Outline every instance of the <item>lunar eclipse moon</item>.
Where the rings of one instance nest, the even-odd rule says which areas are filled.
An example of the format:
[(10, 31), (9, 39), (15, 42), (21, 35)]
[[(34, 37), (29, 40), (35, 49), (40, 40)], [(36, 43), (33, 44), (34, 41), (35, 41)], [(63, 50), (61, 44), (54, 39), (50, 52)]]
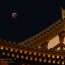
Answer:
[(16, 12), (13, 12), (12, 15), (12, 19), (16, 19), (18, 15)]

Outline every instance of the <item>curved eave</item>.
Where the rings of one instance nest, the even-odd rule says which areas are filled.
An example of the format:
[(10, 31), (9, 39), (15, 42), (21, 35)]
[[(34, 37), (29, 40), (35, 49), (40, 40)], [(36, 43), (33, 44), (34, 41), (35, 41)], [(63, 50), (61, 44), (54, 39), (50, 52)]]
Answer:
[[(51, 64), (54, 60), (55, 62), (55, 63), (52, 64), (54, 64), (57, 62), (55, 61), (59, 62), (56, 60), (60, 60), (60, 63), (62, 63), (62, 62), (65, 63), (64, 61), (65, 59), (65, 53), (63, 52), (59, 53), (61, 52), (57, 52), (53, 51), (54, 52), (47, 50), (34, 50), (22, 48), (21, 47), (17, 47), (13, 45), (13, 46), (8, 44), (2, 43), (0, 43), (0, 54), (1, 52), (0, 56), (3, 57), (1, 56), (6, 57), (4, 56), (9, 57), (20, 59), (29, 60), (33, 61), (44, 62), (45, 59), (46, 61), (47, 62), (50, 58), (51, 60)], [(34, 59), (37, 58), (37, 60)], [(8, 48), (8, 49), (7, 50), (7, 48)], [(31, 60), (31, 58), (32, 58), (32, 59)], [(62, 60), (63, 61), (61, 61), (61, 60)]]
[(40, 32), (32, 37), (20, 43), (19, 44), (19, 45), (26, 44), (28, 45), (28, 43), (35, 47), (37, 47), (42, 44), (45, 43), (45, 42), (50, 40), (54, 37), (59, 33), (64, 30), (65, 30), (64, 24), (65, 26), (65, 20), (58, 19), (56, 22), (44, 30)]
[[(55, 55), (58, 56), (56, 55), (60, 56), (64, 56), (65, 58), (65, 52), (61, 51), (63, 52), (55, 50), (51, 49), (45, 49), (41, 50), (40, 48), (40, 50), (36, 49), (34, 49), (22, 48), (21, 46), (17, 46), (16, 44), (16, 46), (8, 44), (2, 43), (0, 43), (0, 50), (2, 50), (6, 52), (7, 51), (15, 53), (17, 49), (17, 52), (20, 52), (18, 53), (19, 55), (21, 50), (22, 51), (25, 53), (23, 54), (28, 54), (24, 52), (28, 52), (35, 53), (46, 54)], [(8, 51), (7, 49), (8, 47)], [(51, 51), (53, 50), (53, 52)], [(22, 53), (23, 52), (21, 52), (21, 53)]]

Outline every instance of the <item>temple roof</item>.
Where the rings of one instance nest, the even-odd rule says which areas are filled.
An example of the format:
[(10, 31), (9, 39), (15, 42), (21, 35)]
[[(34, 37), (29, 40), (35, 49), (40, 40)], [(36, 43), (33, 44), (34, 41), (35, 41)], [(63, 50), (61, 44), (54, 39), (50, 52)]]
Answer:
[[(48, 1), (48, 0), (43, 1), (37, 0), (39, 1), (33, 0), (30, 1), (24, 0), (25, 1), (21, 0), (11, 0), (7, 1), (3, 0), (0, 2), (0, 8), (1, 6), (0, 13), (0, 38), (5, 39), (8, 41), (10, 40), (11, 41), (21, 42), (35, 35), (41, 31), (44, 30), (54, 23), (54, 22), (60, 18), (60, 7), (61, 5), (64, 6), (64, 1), (60, 2), (57, 0), (51, 1), (53, 0)], [(13, 12), (17, 12), (18, 16), (17, 19), (13, 19), (12, 20), (11, 15)]]

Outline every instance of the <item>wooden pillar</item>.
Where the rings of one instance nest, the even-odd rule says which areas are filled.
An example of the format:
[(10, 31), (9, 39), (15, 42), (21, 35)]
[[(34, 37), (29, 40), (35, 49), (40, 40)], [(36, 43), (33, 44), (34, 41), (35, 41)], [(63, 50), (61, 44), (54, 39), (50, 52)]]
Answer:
[(63, 41), (64, 43), (65, 31), (63, 31), (59, 33), (59, 40), (60, 44), (59, 42), (60, 46), (60, 50), (63, 50), (63, 43), (64, 45)]
[(55, 49), (56, 49), (60, 47), (60, 50), (63, 50), (63, 47), (65, 47), (64, 40), (65, 35), (65, 31), (63, 31), (58, 34), (59, 38), (59, 42), (61, 42), (52, 48)]
[(64, 41), (64, 36), (62, 32), (60, 33), (59, 34), (59, 41), (61, 45)]
[(63, 50), (63, 48), (64, 47), (60, 46), (60, 50)]

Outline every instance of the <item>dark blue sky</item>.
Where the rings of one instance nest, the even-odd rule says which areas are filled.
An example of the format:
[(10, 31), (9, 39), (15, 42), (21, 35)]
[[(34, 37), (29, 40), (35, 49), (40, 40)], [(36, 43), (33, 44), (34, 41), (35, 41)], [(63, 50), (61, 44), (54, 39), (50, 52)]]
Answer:
[[(19, 42), (24, 40), (30, 37), (43, 30), (53, 23), (55, 22), (53, 21), (56, 21), (60, 16), (60, 9), (61, 5), (64, 6), (64, 0), (62, 0), (60, 3), (60, 0), (36, 0), (38, 1), (34, 0), (1, 0), (0, 3), (0, 39), (1, 37), (4, 41), (4, 39), (8, 41), (11, 40), (9, 41), (14, 41)], [(13, 12), (17, 12), (18, 14), (17, 20), (16, 18), (15, 20), (11, 18), (11, 13)]]

